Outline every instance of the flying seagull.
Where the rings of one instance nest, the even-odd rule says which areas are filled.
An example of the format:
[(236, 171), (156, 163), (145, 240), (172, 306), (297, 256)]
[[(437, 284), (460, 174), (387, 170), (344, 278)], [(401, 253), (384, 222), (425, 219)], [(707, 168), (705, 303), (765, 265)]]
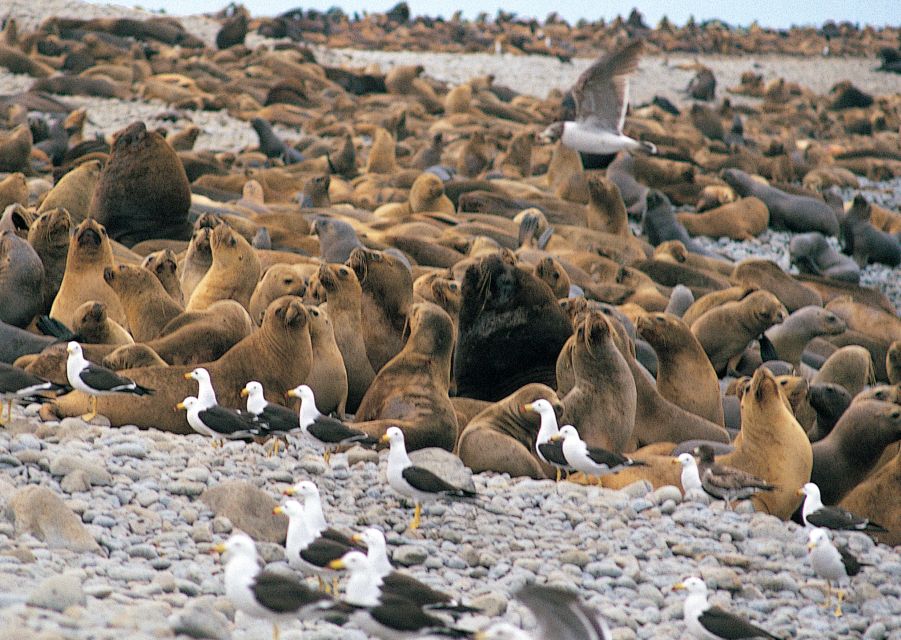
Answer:
[(595, 154), (614, 154), (622, 150), (640, 150), (653, 154), (657, 153), (657, 147), (650, 142), (636, 140), (624, 135), (622, 131), (629, 102), (629, 84), (628, 75), (636, 69), (643, 44), (641, 40), (635, 40), (601, 57), (582, 73), (572, 88), (576, 111), (576, 121), (555, 122), (540, 134), (540, 139), (548, 144), (559, 140), (566, 146), (581, 152)]

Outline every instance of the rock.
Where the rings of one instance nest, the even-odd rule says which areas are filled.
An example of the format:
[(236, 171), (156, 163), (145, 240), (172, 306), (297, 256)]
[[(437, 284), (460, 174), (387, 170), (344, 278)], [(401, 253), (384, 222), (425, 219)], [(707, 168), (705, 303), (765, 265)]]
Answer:
[(481, 610), (484, 615), (491, 617), (496, 617), (502, 615), (506, 610), (508, 601), (504, 595), (496, 592), (491, 592), (474, 598), (469, 601), (468, 605)]
[(91, 484), (86, 473), (79, 469), (67, 474), (60, 483), (60, 488), (65, 492), (70, 494), (90, 491)]
[(169, 621), (173, 633), (186, 635), (192, 638), (216, 640), (227, 640), (231, 637), (228, 619), (208, 602), (191, 602), (183, 611), (170, 616)]
[(244, 531), (255, 540), (283, 544), (287, 534), (287, 520), (271, 512), (279, 504), (268, 494), (245, 481), (228, 481), (208, 489), (199, 498), (214, 512), (215, 516), (228, 518), (234, 527)]
[(86, 597), (82, 589), (82, 578), (71, 573), (60, 574), (46, 579), (31, 593), (26, 601), (28, 605), (49, 609), (61, 612), (71, 606), (77, 605), (84, 606), (86, 602)]
[(78, 552), (92, 551), (97, 552), (100, 548), (76, 514), (64, 504), (62, 500), (46, 487), (28, 486), (18, 491), (12, 498), (10, 503), (17, 531), (30, 533), (43, 540), (51, 548), (63, 548)]
[(622, 492), (633, 498), (637, 498), (644, 497), (654, 489), (651, 483), (646, 480), (639, 480), (632, 483), (621, 489)]
[(375, 450), (363, 448), (359, 446), (355, 446), (347, 451), (347, 460), (349, 467), (361, 462), (372, 462), (377, 464), (379, 459), (378, 454)]
[(80, 471), (84, 473), (86, 479), (92, 486), (107, 486), (111, 484), (112, 480), (111, 476), (101, 463), (90, 460), (92, 459), (71, 455), (62, 455), (55, 458), (50, 465), (50, 473), (55, 476), (66, 476), (76, 471)]
[(671, 500), (677, 504), (682, 501), (682, 493), (678, 488), (672, 485), (665, 485), (653, 491), (650, 497), (655, 504), (661, 505), (668, 500)]
[(563, 553), (558, 557), (561, 564), (573, 564), (581, 569), (586, 567), (590, 562), (590, 556), (583, 551), (575, 549), (574, 550), (570, 550)]
[(454, 486), (474, 491), (475, 487), (472, 478), (472, 471), (464, 465), (459, 457), (441, 448), (431, 447), (411, 452), (409, 456), (414, 465), (421, 466), (431, 471)]
[(406, 566), (410, 566), (423, 563), (428, 556), (427, 550), (422, 547), (414, 545), (402, 545), (395, 550), (393, 554), (393, 560), (399, 564)]

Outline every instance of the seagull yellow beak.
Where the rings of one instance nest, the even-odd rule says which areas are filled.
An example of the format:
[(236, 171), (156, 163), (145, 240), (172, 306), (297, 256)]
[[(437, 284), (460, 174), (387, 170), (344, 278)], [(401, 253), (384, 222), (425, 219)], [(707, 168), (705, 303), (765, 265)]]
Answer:
[(379, 442), (380, 443), (384, 444), (385, 443), (389, 443), (390, 439), (387, 433), (385, 434), (384, 434), (380, 437)]
[(341, 570), (347, 568), (343, 560), (339, 558), (328, 563), (328, 568), (335, 570)]
[(295, 398), (300, 396), (295, 392), (295, 389), (291, 389), (286, 392), (286, 397), (291, 398)]
[(816, 547), (816, 543), (812, 542), (808, 542), (807, 546), (808, 550), (812, 550)]
[(680, 465), (681, 463), (679, 459), (678, 458), (674, 458), (671, 460), (671, 464), (674, 465)]
[(804, 496), (805, 494), (803, 488), (801, 488), (796, 491), (796, 495), (799, 496)]
[(285, 513), (284, 508), (281, 506), (277, 506), (273, 508), (272, 513), (275, 515), (281, 515)]
[(240, 397), (245, 398), (249, 396), (249, 391), (245, 388), (243, 388), (240, 392)]
[(683, 590), (687, 589), (684, 583), (680, 582), (673, 585), (672, 588), (673, 591)]
[(522, 405), (522, 410), (530, 412), (534, 411), (534, 405), (533, 403), (530, 403)]
[(220, 543), (211, 547), (211, 552), (221, 554), (225, 552), (226, 550), (226, 546), (224, 543)]
[(351, 538), (352, 541), (356, 543), (361, 543), (365, 540), (363, 540), (363, 536), (360, 534), (353, 534)]
[(549, 442), (551, 442), (555, 443), (561, 440), (562, 436), (558, 433), (553, 435), (549, 438)]
[(184, 374), (183, 375), (184, 379), (189, 380), (193, 379), (193, 376), (191, 372), (189, 372)]
[(186, 404), (185, 406), (184, 402), (179, 402), (175, 407), (176, 410), (185, 410), (186, 408)]
[(284, 489), (282, 493), (286, 496), (291, 496), (295, 495), (296, 491), (293, 487), (289, 487), (285, 489)]

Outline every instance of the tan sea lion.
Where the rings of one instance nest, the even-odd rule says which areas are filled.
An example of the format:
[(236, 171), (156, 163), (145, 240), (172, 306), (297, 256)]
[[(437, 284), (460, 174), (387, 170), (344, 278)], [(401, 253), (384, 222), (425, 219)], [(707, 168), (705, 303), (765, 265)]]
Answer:
[(119, 347), (104, 357), (101, 364), (106, 367), (115, 370), (120, 370), (144, 367), (159, 366), (164, 367), (169, 366), (153, 349), (145, 344), (132, 344)]
[(171, 298), (157, 277), (145, 268), (129, 265), (120, 265), (104, 270), (103, 279), (115, 293), (125, 314), (131, 334), (136, 342), (146, 342), (158, 337), (166, 325), (172, 320), (182, 314), (183, 308)]
[[(274, 264), (264, 271), (251, 296), (248, 308), (250, 314), (255, 323), (259, 324), (266, 309), (271, 301), (284, 295), (291, 295), (302, 297), (306, 294), (308, 281), (307, 274), (311, 269), (305, 265)], [(316, 393), (317, 403), (320, 395)]]
[(775, 263), (769, 260), (757, 259), (746, 259), (736, 265), (731, 277), (732, 283), (737, 285), (762, 289), (770, 292), (778, 298), (791, 313), (805, 306), (822, 306), (823, 302), (819, 294), (812, 289), (797, 281), (784, 271)]
[(888, 529), (888, 533), (877, 533), (873, 534), (876, 539), (884, 544), (895, 546), (901, 544), (901, 502), (898, 498), (898, 488), (901, 484), (901, 451), (890, 462), (878, 469), (854, 488), (839, 502), (839, 506), (859, 516), (870, 519)]
[(11, 131), (0, 133), (0, 172), (29, 172), (29, 161), (33, 139), (29, 125), (25, 123), (14, 127)]
[(184, 298), (178, 276), (178, 265), (176, 255), (172, 250), (167, 248), (147, 254), (141, 264), (142, 267), (155, 274), (171, 298), (178, 304), (183, 307), (184, 305)]
[(689, 234), (695, 236), (700, 235), (712, 237), (728, 237), (735, 240), (747, 240), (757, 236), (767, 228), (769, 220), (769, 213), (765, 204), (757, 198), (749, 197), (708, 210), (703, 213), (677, 213), (676, 218), (685, 227)]
[(726, 303), (742, 300), (756, 290), (755, 288), (741, 287), (736, 287), (738, 286), (706, 294), (697, 299), (686, 311), (682, 317), (683, 321), (690, 326), (705, 313), (710, 310)]
[(755, 509), (787, 520), (801, 503), (796, 491), (809, 481), (813, 464), (812, 448), (805, 432), (792, 414), (774, 376), (764, 367), (759, 367), (755, 372), (748, 387), (741, 396), (741, 408), (742, 422), (741, 430), (734, 442), (735, 448), (733, 452), (717, 458), (717, 462), (729, 465), (745, 471), (776, 485), (779, 489), (752, 497)]
[(127, 318), (116, 294), (105, 281), (103, 276), (105, 268), (112, 268), (114, 264), (112, 249), (106, 230), (92, 218), (87, 218), (76, 227), (70, 241), (66, 264), (66, 269), (58, 292), (51, 308), (50, 315), (68, 326), (74, 322), (76, 310), (86, 301), (95, 300), (106, 304), (108, 316), (123, 326), (127, 323)]
[(455, 412), (448, 395), (450, 380), (451, 355), (453, 351), (453, 326), (447, 313), (432, 303), (419, 303), (411, 306), (409, 312), (410, 335), (402, 350), (379, 371), (360, 404), (354, 426), (375, 437), (380, 437), (389, 426), (399, 426), (404, 432), (408, 451), (433, 446), (453, 450), (458, 434), (458, 425)]
[(550, 287), (557, 298), (565, 298), (569, 296), (571, 282), (566, 270), (557, 260), (549, 256), (538, 261), (534, 267), (534, 272), (536, 276)]
[(901, 318), (894, 314), (867, 304), (853, 301), (846, 297), (840, 297), (832, 300), (826, 305), (826, 309), (843, 319), (848, 325), (848, 329), (859, 332), (888, 347), (892, 341), (901, 340)]
[(523, 410), (523, 405), (542, 399), (548, 400), (554, 407), (558, 418), (562, 417), (563, 405), (553, 390), (543, 384), (534, 383), (526, 385), (511, 395), (491, 405), (474, 416), (463, 429), (454, 451), (474, 473), (486, 472), (507, 473), (512, 477), (525, 476), (540, 479), (551, 477), (552, 468), (540, 461), (535, 453), (535, 441), (540, 424), (540, 417), (536, 412)]
[(108, 318), (105, 305), (101, 302), (89, 301), (80, 306), (76, 311), (72, 330), (80, 337), (79, 342), (114, 345), (134, 344), (133, 338), (122, 326)]
[(38, 211), (42, 213), (55, 208), (61, 208), (67, 210), (72, 219), (72, 223), (76, 225), (89, 215), (91, 200), (101, 173), (101, 163), (95, 159), (81, 164), (65, 175), (60, 179), (42, 201)]
[(180, 283), (184, 299), (189, 300), (191, 295), (212, 264), (212, 252), (210, 244), (212, 229), (206, 226), (196, 228), (193, 234), (181, 266)]
[(830, 383), (839, 384), (846, 388), (853, 397), (862, 391), (867, 384), (873, 384), (875, 380), (875, 372), (870, 352), (862, 346), (850, 345), (836, 350), (826, 361), (812, 379), (811, 384), (826, 384)]
[(327, 311), (314, 306), (307, 306), (310, 317), (310, 328), (313, 356), (311, 370), (305, 382), (314, 392), (317, 408), (326, 415), (334, 413), (342, 417), (345, 413), (348, 390), (348, 380), (342, 355), (337, 345), (332, 321)]
[(377, 128), (373, 135), (373, 141), (369, 153), (365, 170), (366, 173), (387, 174), (392, 174), (397, 171), (395, 151), (395, 141), (393, 136), (386, 130), (382, 128)]
[(24, 174), (20, 172), (16, 172), (8, 175), (4, 178), (0, 180), (0, 211), (5, 210), (8, 205), (15, 204), (27, 205), (29, 192), (27, 182)]
[(592, 176), (588, 181), (588, 188), (589, 198), (586, 207), (586, 219), (588, 228), (604, 232), (628, 237), (632, 235), (628, 225), (628, 218), (625, 206), (618, 187), (614, 182), (601, 176)]
[(895, 340), (890, 346), (887, 352), (886, 359), (886, 368), (888, 381), (892, 384), (901, 384), (901, 340)]
[(40, 214), (29, 228), (28, 241), (36, 251), (41, 260), (44, 270), (44, 280), (42, 284), (42, 293), (43, 303), (41, 309), (42, 314), (49, 312), (63, 279), (70, 242), (69, 237), (71, 226), (71, 219), (66, 209), (51, 209)]
[(224, 299), (234, 299), (248, 309), (252, 294), (259, 280), (261, 271), (260, 262), (250, 244), (239, 234), (223, 223), (212, 231), (210, 239), (212, 258), (212, 264), (191, 294), (186, 309), (187, 311), (203, 310), (216, 301)]

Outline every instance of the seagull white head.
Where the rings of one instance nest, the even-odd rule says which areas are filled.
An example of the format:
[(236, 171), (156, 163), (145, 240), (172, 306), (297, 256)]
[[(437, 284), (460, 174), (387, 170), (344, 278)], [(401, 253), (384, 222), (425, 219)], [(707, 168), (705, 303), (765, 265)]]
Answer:
[(286, 392), (288, 396), (291, 397), (300, 398), (303, 403), (310, 402), (315, 404), (315, 398), (313, 390), (307, 385), (300, 385)]
[(818, 547), (829, 545), (830, 541), (829, 535), (826, 529), (822, 528), (815, 528), (809, 533), (808, 549), (812, 550)]
[(351, 572), (367, 571), (370, 566), (368, 559), (362, 552), (356, 551), (350, 551), (337, 560), (329, 562), (329, 568), (338, 570), (345, 569)]
[(542, 398), (528, 404), (523, 405), (523, 410), (530, 411), (537, 413), (542, 416), (548, 415), (557, 418), (553, 407), (549, 401)]
[(221, 543), (213, 547), (213, 550), (219, 553), (228, 553), (233, 557), (245, 557), (256, 558), (256, 546), (252, 538), (248, 535), (244, 533), (236, 533), (229, 537), (225, 543)]
[(704, 581), (698, 577), (692, 576), (673, 586), (673, 590), (686, 590), (689, 595), (702, 595), (706, 597), (707, 591), (707, 587)]
[(67, 344), (67, 354), (75, 356), (82, 357), (82, 349), (80, 344), (74, 341), (72, 341)]
[(199, 402), (198, 398), (194, 396), (188, 396), (178, 403), (175, 408), (179, 410), (185, 410), (190, 411), (197, 406)]
[(578, 430), (572, 425), (563, 425), (559, 431), (559, 435), (565, 440), (571, 438), (575, 439), (579, 438)]
[(210, 382), (210, 376), (208, 371), (205, 368), (199, 367), (184, 375), (186, 379), (192, 379), (197, 381), (200, 383), (206, 382)]
[(370, 527), (360, 533), (353, 536), (353, 541), (365, 543), (368, 548), (373, 547), (385, 549), (386, 541), (383, 533), (378, 529)]
[(302, 518), (304, 513), (303, 506), (296, 500), (286, 500), (283, 504), (274, 508), (272, 513), (279, 515), (285, 515), (291, 519)]
[(284, 495), (297, 496), (306, 499), (317, 497), (319, 497), (319, 492), (317, 486), (311, 481), (305, 480), (296, 483), (284, 491)]
[(389, 443), (390, 447), (393, 448), (397, 446), (403, 447), (405, 443), (403, 431), (397, 427), (389, 427), (386, 431), (384, 435), (380, 438), (380, 442), (385, 443), (385, 442)]
[(682, 467), (689, 467), (698, 465), (695, 459), (690, 453), (683, 453), (678, 456), (677, 460)]
[(263, 389), (262, 384), (257, 381), (249, 381), (241, 391), (241, 397), (251, 397), (263, 394)]
[(799, 494), (818, 500), (821, 500), (821, 493), (818, 485), (812, 482), (808, 482), (799, 490)]

